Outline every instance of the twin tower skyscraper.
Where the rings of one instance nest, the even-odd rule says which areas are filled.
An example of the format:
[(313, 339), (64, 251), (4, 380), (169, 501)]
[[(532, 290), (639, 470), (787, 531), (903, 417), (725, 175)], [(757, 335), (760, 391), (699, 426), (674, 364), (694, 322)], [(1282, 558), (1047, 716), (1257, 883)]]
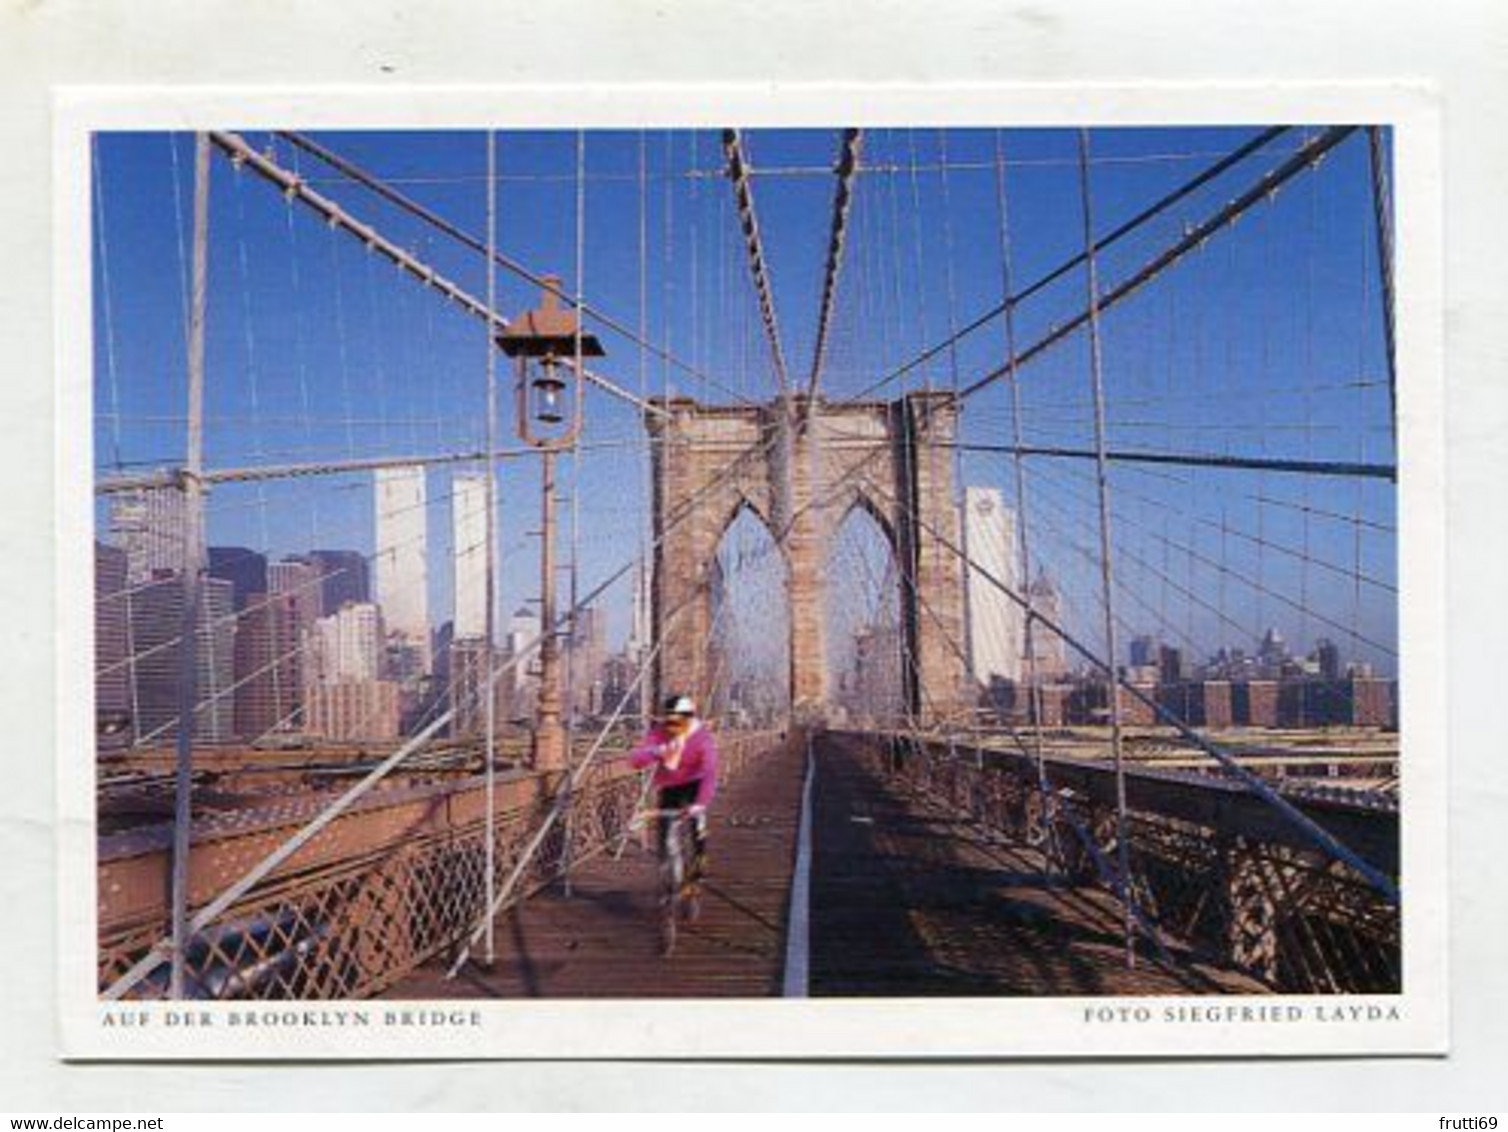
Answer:
[[(429, 604), (428, 503), (425, 468), (417, 466), (384, 468), (375, 470), (375, 554), (373, 560), (375, 597), (381, 608), (389, 637), (400, 636), (418, 652), (425, 673), (433, 669)], [(485, 638), (486, 631), (487, 554), (486, 477), (473, 473), (458, 473), (453, 477), (451, 495), (453, 592), (454, 596), (453, 635), (456, 640)]]

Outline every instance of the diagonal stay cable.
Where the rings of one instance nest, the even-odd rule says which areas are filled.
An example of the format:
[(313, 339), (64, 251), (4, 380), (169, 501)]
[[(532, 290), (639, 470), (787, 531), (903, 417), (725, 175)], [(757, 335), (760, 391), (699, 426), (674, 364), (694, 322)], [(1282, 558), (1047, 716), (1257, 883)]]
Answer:
[[(566, 292), (559, 283), (500, 251), (493, 249), (491, 260), (505, 270), (574, 306), (584, 314), (701, 383), (747, 402), (739, 393), (692, 364), (677, 357), (666, 348), (650, 340), (642, 330), (637, 330), (593, 304)], [(360, 168), (351, 161), (296, 131), (276, 131), (277, 135), (296, 147), (312, 155), (389, 203), (423, 221), (464, 246), (484, 256), (489, 256), (487, 244), (437, 213), (391, 187), (390, 183)]]
[[(1277, 126), (1268, 129), (1206, 168), (1115, 228), (1093, 244), (1092, 251), (1099, 254), (1238, 164), (1257, 153), (1292, 127)], [(872, 395), (885, 386), (911, 372), (1023, 302), (1083, 265), (1087, 252), (1079, 252), (1017, 292), (1010, 295), (950, 335), (876, 381), (853, 398), (859, 400)]]
[[(1235, 470), (1254, 470), (1318, 476), (1387, 480), (1396, 482), (1397, 468), (1395, 464), (1322, 460), (1307, 460), (1193, 452), (1161, 452), (1110, 448), (1104, 455), (1112, 463), (1138, 463)], [(1091, 449), (1061, 446), (956, 442), (948, 446), (962, 451), (1083, 460), (1093, 460), (1097, 454)]]
[[(1269, 199), (1284, 185), (1300, 174), (1315, 167), (1323, 156), (1355, 132), (1356, 126), (1331, 127), (1307, 143), (1279, 166), (1266, 172), (1255, 184), (1200, 223), (1187, 229), (1180, 238), (1111, 289), (1100, 294), (1094, 305), (1096, 313), (1102, 314), (1142, 288), (1217, 233), (1229, 227), (1254, 206)], [(1015, 368), (1024, 365), (1089, 324), (1091, 315), (1087, 307), (1021, 351), (1013, 360)], [(966, 399), (1010, 373), (1013, 366), (1006, 364), (995, 368), (960, 391), (960, 397)]]
[[(1400, 902), (1398, 887), (1390, 878), (1351, 849), (1221, 747), (1186, 724), (1174, 713), (1120, 675), (1113, 664), (1108, 662), (1062, 626), (1038, 611), (1031, 615), (1106, 677), (1117, 682), (1123, 692), (1138, 700), (1179, 733), (1181, 737), (1209, 755), (1245, 786), (1273, 807), (1326, 853), (1351, 867), (1385, 898), (1395, 904)], [(1026, 599), (902, 501), (892, 497), (895, 505), (906, 511), (912, 521), (967, 566), (975, 570), (979, 577), (1020, 607), (1026, 608)]]
[[(634, 678), (624, 690), (610, 716), (599, 730), (591, 746), (562, 781), (549, 810), (515, 861), (506, 880), (495, 893), (489, 892), (488, 903), (476, 926), (447, 971), (446, 978), (453, 979), (470, 958), (472, 950), (482, 938), (487, 925), (500, 913), (517, 888), (551, 830), (565, 815), (571, 799), (629, 705), (636, 699), (640, 688), (654, 669), (656, 660), (679, 616), (706, 592), (705, 583), (668, 613), (659, 639), (641, 660)], [(645, 774), (635, 809), (641, 808), (648, 791), (650, 776)], [(714, 637), (722, 617), (721, 609), (711, 628)]]
[[(260, 860), (194, 915), (186, 928), (190, 937), (203, 930), (338, 818), (396, 768), (427, 745), (453, 718), (456, 710), (452, 706), (411, 737), (294, 834)], [(542, 626), (538, 634), (494, 673), (494, 682), (511, 672), (521, 660), (529, 656), (546, 634), (557, 632), (582, 608), (588, 607), (637, 565), (637, 556), (628, 560), (582, 597), (577, 607), (560, 612), (551, 626)], [(109, 1001), (121, 998), (170, 958), (171, 938), (160, 939), (144, 956), (102, 993)], [(743, 461), (771, 443), (768, 439), (750, 445), (741, 457), (701, 489), (698, 495), (712, 490)], [(668, 522), (650, 549), (656, 548), (694, 512), (687, 510)]]
[[(423, 285), (442, 294), (468, 314), (486, 321), (497, 330), (506, 330), (508, 320), (433, 267), (384, 236), (374, 227), (361, 221), (335, 201), (313, 190), (302, 177), (283, 168), (270, 157), (258, 152), (237, 134), (213, 130), (210, 139), (238, 167), (247, 167), (283, 192), (287, 198), (305, 205), (324, 218), (332, 229), (338, 229), (357, 239)], [(583, 379), (646, 412), (666, 415), (665, 410), (647, 402), (605, 377), (579, 364), (576, 358), (564, 358), (561, 363), (578, 370)]]

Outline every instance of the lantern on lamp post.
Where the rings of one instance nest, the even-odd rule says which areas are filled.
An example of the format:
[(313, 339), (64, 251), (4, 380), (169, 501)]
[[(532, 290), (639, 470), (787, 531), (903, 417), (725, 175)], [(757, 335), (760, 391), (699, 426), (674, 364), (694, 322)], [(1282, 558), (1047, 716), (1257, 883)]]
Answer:
[(562, 701), (558, 644), (555, 622), (555, 454), (576, 444), (582, 425), (583, 396), (582, 363), (585, 358), (605, 355), (598, 338), (582, 331), (578, 312), (560, 306), (560, 278), (546, 275), (540, 307), (522, 313), (495, 340), (504, 353), (515, 361), (515, 400), (518, 437), (541, 451), (541, 598), (540, 687), (533, 747), (533, 764), (538, 770), (560, 770), (566, 765), (566, 735), (561, 721)]

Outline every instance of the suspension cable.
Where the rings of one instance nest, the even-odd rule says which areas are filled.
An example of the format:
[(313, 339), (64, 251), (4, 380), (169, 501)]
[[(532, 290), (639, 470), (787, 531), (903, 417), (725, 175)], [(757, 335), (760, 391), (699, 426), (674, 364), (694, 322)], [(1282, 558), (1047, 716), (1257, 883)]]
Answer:
[[(352, 162), (302, 134), (292, 131), (277, 131), (278, 135), (329, 165), (383, 199), (423, 221), (464, 246), (489, 258), (498, 266), (566, 302), (575, 304), (579, 300), (550, 278), (533, 270), (494, 247), (489, 249), (487, 245), (448, 220), (391, 187), (391, 183), (366, 172)], [(705, 385), (736, 396), (735, 392), (692, 364), (671, 353), (668, 349), (649, 340), (642, 328), (637, 330), (582, 298), (579, 302), (579, 311)]]
[(1014, 285), (1013, 261), (1003, 138), (1003, 131), (996, 129), (994, 138), (995, 184), (999, 222), (999, 250), (1004, 320), (1004, 343), (1011, 396), (1013, 433), (1016, 450), (1014, 454), (1015, 494), (1019, 526), (1018, 580), (1026, 597), (1023, 628), (1024, 665), (1028, 691), (1032, 732), (1032, 748), (1042, 803), (1044, 826), (1049, 830), (1050, 850), (1058, 851), (1049, 803), (1051, 793), (1047, 776), (1042, 731), (1042, 693), (1035, 646), (1034, 588), (1031, 583), (1031, 530), (1026, 465), (1020, 449), (1022, 438), (1022, 405), (1017, 370), (1017, 349), (1014, 302), (1009, 301)]
[(843, 261), (848, 217), (853, 198), (853, 190), (859, 167), (862, 131), (854, 127), (843, 130), (839, 156), (835, 169), (836, 176), (826, 268), (814, 351), (807, 392), (809, 401), (816, 397), (821, 377), (829, 330), (835, 304), (839, 276)]
[[(1352, 134), (1356, 127), (1333, 127), (1308, 142), (1283, 164), (1265, 173), (1257, 183), (1202, 222), (1189, 228), (1181, 238), (1147, 262), (1130, 276), (1097, 298), (1095, 308), (1101, 314), (1139, 290), (1189, 253), (1203, 245), (1210, 237), (1232, 225), (1250, 209), (1267, 200), (1280, 188), (1299, 174), (1316, 166), (1322, 157)], [(1089, 311), (1084, 310), (1057, 326), (1020, 353), (1015, 361), (1018, 368), (1084, 327), (1089, 321)], [(992, 370), (962, 390), (961, 397), (968, 398), (1003, 377), (1006, 370), (1002, 367)]]
[[(1094, 251), (1102, 252), (1155, 218), (1177, 203), (1260, 150), (1291, 128), (1279, 125), (1266, 130), (1159, 199), (1094, 243)], [(855, 396), (855, 401), (871, 396), (881, 388), (905, 375), (975, 332), (1006, 311), (1015, 307), (1082, 265), (1085, 253), (1078, 253), (1016, 293), (1008, 293), (1002, 301), (950, 335), (885, 375)]]
[(1393, 257), (1392, 203), (1381, 127), (1370, 126), (1368, 132), (1372, 195), (1376, 228), (1379, 278), (1382, 300), (1390, 401), (1393, 423), (1396, 431), (1396, 338)]
[[(1100, 333), (1099, 290), (1096, 255), (1094, 251), (1092, 201), (1088, 161), (1089, 146), (1088, 129), (1080, 127), (1078, 134), (1082, 227), (1085, 250), (1085, 269), (1090, 359), (1090, 376), (1095, 409), (1094, 426), (1100, 553), (1101, 596), (1107, 654), (1113, 671), (1119, 655), (1115, 610), (1110, 516), (1108, 463), (1105, 456), (1106, 445), (1102, 347)], [(1134, 909), (1135, 896), (1130, 873), (1120, 687), (1119, 680), (1112, 680), (1109, 699), (1111, 743), (1116, 789), (1116, 839), (1120, 871), (1125, 888), (1122, 894), (1127, 967), (1135, 967)]]
[(787, 369), (781, 341), (767, 264), (764, 254), (754, 199), (749, 165), (744, 151), (740, 133), (737, 129), (729, 128), (723, 131), (722, 138), (726, 164), (726, 174), (733, 186), (741, 230), (744, 237), (749, 266), (771, 352), (778, 388), (782, 395), (788, 386)]
[[(244, 165), (283, 191), (288, 198), (304, 204), (322, 216), (332, 228), (346, 232), (389, 260), (398, 268), (422, 284), (442, 294), (468, 314), (486, 321), (497, 331), (506, 330), (509, 324), (507, 319), (411, 253), (392, 242), (370, 225), (363, 223), (334, 201), (311, 189), (303, 178), (285, 170), (270, 158), (256, 151), (236, 134), (216, 130), (210, 134), (212, 142), (229, 156), (233, 164)], [(583, 379), (630, 403), (643, 412), (665, 415), (665, 409), (642, 401), (627, 390), (592, 370), (583, 367), (579, 372)], [(574, 358), (562, 363), (574, 366)]]

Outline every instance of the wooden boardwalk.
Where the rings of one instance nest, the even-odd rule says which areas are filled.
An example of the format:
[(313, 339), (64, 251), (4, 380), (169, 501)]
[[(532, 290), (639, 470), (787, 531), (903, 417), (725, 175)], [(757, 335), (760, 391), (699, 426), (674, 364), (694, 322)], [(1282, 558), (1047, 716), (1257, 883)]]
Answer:
[(453, 980), (444, 979), (444, 965), (434, 962), (388, 991), (385, 998), (761, 997), (780, 994), (784, 963), (785, 933), (805, 752), (772, 748), (721, 790), (709, 818), (709, 874), (704, 881), (701, 917), (680, 931), (674, 956), (660, 956), (656, 860), (635, 837), (620, 860), (601, 855), (573, 874), (569, 899), (553, 888), (500, 915), (497, 925), (495, 966), (487, 973), (470, 966)]
[(902, 793), (878, 777), (872, 765), (834, 743), (819, 740), (813, 804), (814, 852), (811, 904), (811, 995), (1024, 996), (1265, 993), (1256, 981), (1191, 962), (1173, 973), (1142, 959), (1135, 970), (1126, 969), (1120, 905), (1099, 888), (1050, 885), (1043, 877), (1040, 854), (1025, 847), (1001, 847), (979, 836), (969, 822)]
[[(1125, 969), (1119, 905), (1098, 889), (1047, 884), (1034, 850), (990, 844), (965, 823), (903, 793), (837, 744), (816, 740), (808, 933), (811, 996), (1034, 996), (1262, 993), (1257, 982), (1193, 963), (1171, 972), (1143, 960), (1133, 972)], [(621, 859), (600, 856), (573, 874), (573, 895), (546, 890), (498, 918), (496, 963), (490, 972), (471, 967), (451, 981), (438, 960), (392, 988), (385, 998), (527, 998), (761, 997), (781, 994), (805, 759), (800, 750), (771, 749), (722, 790), (711, 817), (711, 862), (700, 921), (685, 927), (672, 959), (659, 955), (656, 865), (652, 852), (633, 841)]]

